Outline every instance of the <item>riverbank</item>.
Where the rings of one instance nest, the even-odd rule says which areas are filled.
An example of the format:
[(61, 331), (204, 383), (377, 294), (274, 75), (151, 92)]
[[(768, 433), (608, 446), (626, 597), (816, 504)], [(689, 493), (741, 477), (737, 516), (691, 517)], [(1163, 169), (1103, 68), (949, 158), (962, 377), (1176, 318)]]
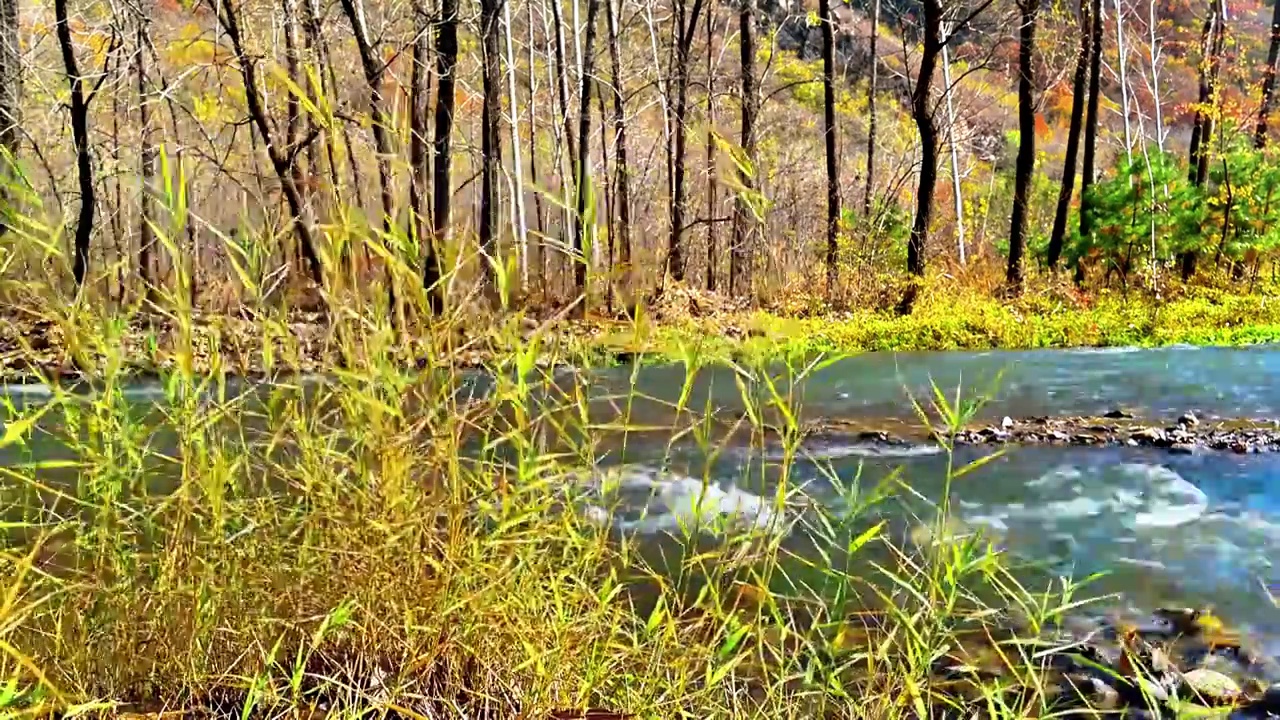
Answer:
[[(821, 354), (852, 354), (864, 352), (1191, 345), (1244, 345), (1280, 341), (1280, 298), (1267, 291), (1244, 295), (1199, 288), (1188, 289), (1180, 296), (1159, 301), (1140, 294), (1103, 293), (1093, 297), (1043, 292), (1008, 300), (948, 288), (922, 293), (912, 314), (901, 317), (891, 310), (810, 311), (798, 307), (752, 310), (709, 293), (686, 289), (668, 292), (658, 307), (633, 319), (594, 313), (577, 319), (564, 312), (483, 317), (466, 321), (456, 314), (441, 321), (419, 321), (396, 337), (384, 328), (378, 348), (403, 367), (474, 367), (538, 344), (540, 361), (601, 364), (681, 361), (695, 356), (701, 361), (784, 361)], [(91, 312), (51, 311), (32, 304), (8, 306), (0, 316), (0, 380), (11, 382), (99, 375), (114, 366), (145, 377), (182, 365), (197, 373), (223, 371), (247, 378), (286, 373), (313, 373), (358, 366), (369, 357), (360, 350), (367, 342), (348, 342), (342, 335), (365, 337), (369, 328), (363, 319), (298, 311), (253, 317), (221, 314), (105, 316)]]

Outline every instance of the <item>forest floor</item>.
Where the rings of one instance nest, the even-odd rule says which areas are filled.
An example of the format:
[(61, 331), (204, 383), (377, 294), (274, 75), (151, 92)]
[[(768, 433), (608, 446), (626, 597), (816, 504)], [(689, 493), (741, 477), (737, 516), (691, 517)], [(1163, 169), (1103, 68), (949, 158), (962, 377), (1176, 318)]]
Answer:
[[(658, 303), (630, 319), (620, 312), (588, 311), (583, 318), (564, 312), (490, 314), (481, 322), (452, 319), (432, 324), (429, 338), (420, 325), (407, 331), (394, 346), (406, 367), (437, 365), (476, 366), (539, 338), (542, 361), (600, 363), (677, 361), (685, 359), (757, 361), (874, 351), (913, 351), (1188, 345), (1241, 345), (1280, 341), (1280, 289), (1268, 286), (1247, 293), (1203, 287), (1185, 287), (1161, 297), (1140, 291), (1127, 294), (1105, 290), (1088, 294), (1039, 291), (1008, 299), (973, 290), (950, 288), (922, 291), (911, 314), (900, 315), (891, 308), (832, 309), (816, 302), (808, 306), (752, 308), (717, 294), (683, 287), (666, 292)], [(47, 303), (9, 303), (0, 313), (0, 381), (17, 382), (98, 375), (113, 361), (139, 375), (159, 374), (177, 362), (192, 362), (192, 371), (207, 372), (216, 366), (233, 375), (253, 377), (280, 373), (313, 373), (351, 366), (350, 344), (341, 341), (342, 330), (323, 313), (295, 311), (249, 316), (196, 312), (187, 325), (169, 313), (107, 318), (93, 312), (49, 311)], [(68, 329), (93, 330), (86, 336), (104, 339), (101, 347), (77, 346), (64, 338), (87, 335)], [(440, 343), (442, 324), (450, 341)]]

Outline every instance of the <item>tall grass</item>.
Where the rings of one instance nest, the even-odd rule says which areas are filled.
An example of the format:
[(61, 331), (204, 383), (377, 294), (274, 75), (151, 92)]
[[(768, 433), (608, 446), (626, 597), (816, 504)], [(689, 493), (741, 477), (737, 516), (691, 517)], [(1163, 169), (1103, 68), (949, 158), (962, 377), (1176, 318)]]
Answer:
[[(29, 310), (55, 326), (93, 381), (73, 389), (49, 379), (50, 395), (39, 403), (8, 402), (0, 450), (20, 459), (0, 469), (4, 551), (0, 563), (0, 713), (26, 715), (198, 709), (241, 718), (322, 712), (344, 717), (568, 717), (591, 708), (648, 717), (923, 717), (956, 708), (1009, 716), (1052, 711), (1048, 650), (1032, 641), (1074, 606), (1075, 585), (1025, 586), (998, 549), (979, 534), (956, 533), (947, 497), (966, 469), (951, 470), (924, 543), (896, 544), (880, 511), (887, 498), (908, 491), (897, 476), (872, 488), (826, 467), (829, 495), (818, 502), (792, 472), (805, 458), (795, 386), (821, 365), (733, 367), (743, 411), (727, 421), (693, 391), (704, 361), (694, 349), (682, 353), (686, 382), (665, 398), (645, 397), (636, 384), (617, 397), (599, 397), (586, 358), (572, 356), (517, 318), (496, 319), (479, 340), (494, 349), (483, 372), (464, 375), (450, 362), (460, 351), (451, 322), (427, 317), (423, 293), (397, 292), (405, 306), (396, 321), (376, 303), (343, 302), (361, 289), (334, 276), (325, 344), (343, 361), (317, 383), (279, 371), (307, 352), (292, 342), (283, 318), (265, 312), (256, 320), (271, 377), (245, 391), (216, 342), (201, 341), (185, 287), (159, 295), (168, 328), (134, 349), (123, 340), (132, 318), (48, 287), (25, 289)], [(756, 451), (779, 437), (785, 450), (776, 462), (755, 453), (737, 484), (767, 496), (770, 522), (736, 523), (695, 503), (664, 540), (621, 533), (606, 511), (619, 471), (605, 467), (636, 449), (675, 468), (677, 449), (698, 446), (706, 462), (682, 469), (711, 487), (713, 463), (730, 439)], [(940, 396), (925, 414), (944, 442), (966, 420), (963, 403)], [(139, 402), (130, 375), (141, 351), (158, 374), (158, 396)], [(171, 238), (186, 220), (180, 182), (165, 184), (171, 221), (156, 230)], [(353, 225), (329, 229), (334, 243), (384, 244)], [(416, 267), (389, 262), (401, 290), (415, 287)], [(960, 659), (983, 670), (938, 672)], [(427, 367), (407, 370), (406, 357), (427, 357)]]

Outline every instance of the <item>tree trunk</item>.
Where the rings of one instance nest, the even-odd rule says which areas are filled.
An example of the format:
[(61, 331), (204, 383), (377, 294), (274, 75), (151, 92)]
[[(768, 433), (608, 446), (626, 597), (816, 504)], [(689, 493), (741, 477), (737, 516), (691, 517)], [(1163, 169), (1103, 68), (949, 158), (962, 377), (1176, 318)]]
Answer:
[(686, 210), (686, 190), (685, 186), (687, 133), (686, 122), (690, 56), (692, 43), (704, 0), (695, 0), (691, 11), (686, 9), (685, 0), (676, 0), (677, 29), (675, 66), (672, 73), (674, 85), (675, 100), (672, 112), (673, 135), (670, 228), (665, 268), (675, 281), (683, 281), (685, 274), (685, 262), (683, 254), (683, 238)]
[(588, 229), (588, 201), (591, 197), (590, 186), (590, 113), (591, 91), (594, 84), (593, 71), (593, 48), (596, 32), (596, 18), (601, 0), (588, 0), (586, 36), (582, 60), (582, 68), (578, 122), (578, 147), (575, 232), (574, 236), (575, 266), (575, 285), (577, 292), (585, 297), (587, 290), (587, 270), (590, 259), (586, 253), (586, 237)]
[(1090, 33), (1091, 23), (1091, 12), (1087, 0), (1081, 0), (1080, 47), (1073, 76), (1072, 93), (1072, 105), (1062, 178), (1051, 235), (1048, 245), (1046, 261), (1050, 271), (1056, 270), (1064, 245), (1071, 200), (1073, 196), (1086, 95), (1086, 83), (1093, 50)]
[[(389, 242), (394, 228), (394, 196), (392, 172), (390, 165), (392, 150), (389, 131), (392, 121), (387, 111), (382, 89), (385, 66), (380, 48), (374, 46), (367, 24), (363, 0), (341, 0), (341, 4), (352, 27), (364, 77), (368, 91), (380, 191), (383, 243)], [(396, 300), (394, 264), (388, 261), (385, 270), (388, 296), (388, 305), (393, 317), (400, 311)], [(296, 162), (292, 171), (297, 175)]]
[(433, 137), (434, 161), (432, 184), (433, 197), (432, 210), (433, 233), (430, 241), (435, 249), (429, 253), (424, 268), (424, 284), (431, 293), (432, 310), (438, 313), (443, 309), (445, 290), (443, 283), (439, 255), (447, 240), (450, 223), (452, 190), (451, 177), (451, 138), (453, 130), (458, 49), (459, 0), (442, 0), (440, 20), (436, 26), (437, 75), (438, 79)]
[(22, 82), (18, 0), (0, 0), (0, 207), (5, 208), (0, 213), (0, 237), (7, 233), (8, 195), (8, 185), (13, 174), (9, 161), (17, 160)]
[[(419, 246), (425, 268), (438, 264), (432, 239), (428, 226), (427, 190), (429, 181), (430, 161), (428, 150), (427, 112), (428, 108), (427, 81), (429, 74), (429, 41), (428, 30), (431, 20), (424, 0), (412, 0), (411, 9), (414, 19), (415, 36), (412, 49), (409, 108), (410, 200), (410, 232)], [(440, 312), (430, 299), (436, 297), (431, 294), (429, 301), (433, 312)], [(439, 271), (437, 267), (433, 272), (438, 276)]]
[(618, 208), (618, 235), (620, 261), (624, 286), (629, 285), (631, 258), (630, 174), (626, 135), (626, 121), (618, 35), (618, 9), (614, 6), (615, 0), (606, 0), (607, 26), (613, 93), (615, 141), (616, 204)]
[(707, 196), (707, 211), (706, 266), (705, 285), (707, 290), (712, 292), (716, 290), (717, 251), (718, 247), (716, 210), (717, 200), (717, 189), (715, 169), (715, 127), (716, 122), (715, 107), (714, 36), (714, 15), (713, 8), (709, 8), (706, 14), (706, 33), (707, 37), (706, 56), (707, 112), (706, 166)]
[(1021, 290), (1023, 283), (1023, 261), (1029, 195), (1035, 164), (1034, 68), (1033, 62), (1037, 16), (1039, 8), (1039, 0), (1021, 0), (1018, 4), (1021, 18), (1019, 54), (1019, 77), (1018, 92), (1019, 114), (1019, 147), (1016, 162), (1015, 185), (1011, 224), (1008, 264), (1006, 280), (1013, 289)]
[(1270, 41), (1267, 65), (1264, 72), (1264, 79), (1262, 87), (1262, 98), (1257, 127), (1254, 140), (1255, 148), (1260, 149), (1264, 148), (1267, 142), (1269, 116), (1272, 108), (1275, 86), (1277, 61), (1280, 60), (1280, 0), (1274, 4), (1270, 33)]
[[(1089, 91), (1084, 131), (1084, 149), (1081, 184), (1080, 223), (1080, 235), (1083, 242), (1090, 243), (1093, 231), (1092, 202), (1090, 191), (1095, 178), (1095, 165), (1097, 134), (1099, 122), (1100, 80), (1100, 72), (1102, 49), (1102, 9), (1101, 0), (1092, 0), (1091, 21), (1091, 50), (1089, 77)], [(1076, 264), (1076, 282), (1083, 282), (1083, 265), (1078, 257)]]
[(1132, 147), (1133, 143), (1130, 113), (1130, 94), (1127, 77), (1127, 54), (1123, 31), (1124, 19), (1122, 0), (1113, 0), (1116, 14), (1116, 26), (1118, 71), (1122, 102), (1124, 136), (1126, 159), (1130, 166), (1133, 162)]
[(57, 37), (66, 75), (70, 85), (70, 111), (73, 140), (77, 162), (77, 170), (80, 205), (74, 240), (73, 276), (78, 291), (83, 288), (88, 265), (91, 235), (93, 228), (96, 201), (88, 133), (88, 116), (89, 108), (75, 54), (69, 25), (67, 0), (55, 0), (54, 5)]
[(233, 0), (208, 0), (225, 31), (239, 65), (250, 119), (265, 142), (269, 158), (286, 200), (304, 256), (308, 264), (313, 281), (319, 286), (323, 286), (323, 270), (320, 259), (316, 253), (309, 228), (299, 221), (303, 209), (302, 197), (291, 170), (294, 160), (294, 148), (286, 147), (276, 141), (259, 92), (255, 65), (245, 49)]
[(834, 29), (828, 0), (818, 0), (818, 13), (822, 37), (824, 118), (827, 211), (826, 222), (826, 254), (825, 258), (827, 294), (829, 300), (835, 298), (838, 280), (838, 237), (840, 205), (834, 85)]
[(733, 227), (734, 237), (730, 261), (730, 294), (739, 297), (749, 292), (750, 284), (750, 262), (752, 247), (753, 230), (756, 220), (752, 211), (748, 194), (754, 187), (758, 163), (756, 155), (754, 130), (757, 102), (754, 56), (755, 52), (754, 0), (742, 0), (739, 16), (741, 83), (741, 145), (745, 159), (744, 166), (738, 170), (739, 179), (743, 186), (739, 191), (735, 204)]
[[(1212, 105), (1214, 101), (1216, 74), (1223, 20), (1216, 6), (1211, 2), (1202, 33), (1202, 55), (1199, 70), (1199, 86), (1198, 101), (1189, 150), (1189, 180), (1194, 187), (1203, 187), (1208, 177), (1209, 144), (1211, 140), (1214, 126)], [(1194, 249), (1188, 249), (1181, 253), (1179, 259), (1181, 279), (1186, 282), (1195, 274), (1198, 252)]]
[(512, 146), (513, 168), (512, 172), (513, 184), (513, 203), (515, 212), (512, 219), (513, 230), (516, 242), (522, 291), (527, 289), (529, 284), (528, 241), (528, 228), (524, 195), (524, 174), (520, 133), (518, 118), (518, 101), (516, 81), (516, 67), (514, 49), (514, 32), (511, 7), (513, 0), (506, 0), (503, 5), (504, 48), (507, 66), (506, 76), (511, 118), (510, 129)]
[(481, 0), (482, 90), (483, 94), (482, 123), (481, 211), (477, 237), (484, 257), (483, 268), (487, 292), (491, 293), (496, 289), (493, 263), (499, 260), (495, 234), (499, 225), (499, 180), (502, 166), (500, 129), (502, 86), (499, 61), (500, 5), (507, 0)]
[(876, 97), (878, 81), (878, 33), (880, 21), (881, 0), (874, 0), (869, 46), (870, 64), (867, 96), (868, 108), (868, 132), (866, 156), (866, 173), (862, 212), (865, 220), (870, 219), (874, 179), (877, 129)]
[[(958, 155), (959, 149), (955, 131), (955, 117), (948, 47), (945, 38), (942, 50), (942, 64), (945, 87), (945, 97), (947, 117), (947, 135), (952, 177), (952, 186), (957, 238), (958, 258), (961, 266), (966, 265), (966, 238), (964, 220), (964, 206)], [(945, 35), (949, 37), (952, 30), (948, 29)]]
[(139, 101), (140, 161), (141, 191), (140, 195), (139, 242), (137, 265), (140, 278), (143, 284), (143, 297), (148, 304), (154, 304), (156, 297), (156, 289), (151, 281), (152, 252), (155, 244), (154, 224), (155, 218), (154, 206), (155, 180), (157, 155), (152, 135), (154, 129), (151, 114), (151, 97), (146, 67), (146, 19), (140, 12), (136, 20), (137, 55), (136, 60), (137, 89)]
[(942, 8), (940, 0), (923, 0), (924, 42), (919, 67), (919, 74), (912, 95), (912, 115), (918, 129), (922, 151), (920, 175), (917, 193), (917, 207), (908, 242), (907, 270), (914, 276), (923, 276), (926, 268), (925, 250), (927, 241), (928, 227), (932, 217), (934, 193), (937, 179), (938, 146), (936, 129), (930, 105), (932, 82), (942, 44), (941, 32)]

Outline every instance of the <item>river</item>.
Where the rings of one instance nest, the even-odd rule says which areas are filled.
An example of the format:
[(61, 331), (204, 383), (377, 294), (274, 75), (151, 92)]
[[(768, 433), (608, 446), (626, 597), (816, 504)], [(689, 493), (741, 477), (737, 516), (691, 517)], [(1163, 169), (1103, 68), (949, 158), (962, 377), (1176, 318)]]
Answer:
[[(1006, 447), (999, 458), (956, 481), (952, 490), (958, 520), (968, 528), (982, 528), (1010, 552), (1033, 561), (1050, 572), (1077, 577), (1105, 571), (1094, 591), (1123, 593), (1123, 601), (1141, 609), (1170, 604), (1212, 604), (1222, 616), (1261, 637), (1280, 638), (1280, 615), (1267, 590), (1280, 588), (1280, 454), (1199, 453), (1185, 456), (1154, 448)], [(1177, 347), (1160, 349), (866, 354), (827, 364), (790, 388), (804, 415), (881, 422), (910, 419), (914, 413), (907, 396), (927, 397), (931, 381), (970, 397), (994, 386), (994, 395), (980, 413), (987, 418), (1101, 414), (1119, 407), (1143, 417), (1170, 419), (1191, 410), (1203, 418), (1280, 418), (1280, 347), (1262, 346), (1238, 349)], [(627, 463), (632, 505), (613, 509), (613, 525), (654, 539), (677, 528), (681, 508), (709, 482), (723, 516), (768, 513), (777, 473), (750, 470), (770, 463), (770, 449), (729, 446), (714, 454), (689, 439), (673, 445), (653, 433), (598, 458), (603, 465)], [(829, 440), (806, 447), (791, 469), (789, 484), (827, 506), (846, 502), (853, 485), (867, 489), (895, 469), (925, 498), (938, 498), (948, 458), (929, 444), (889, 447)], [(634, 375), (639, 393), (674, 401), (687, 378), (684, 368), (674, 365), (593, 370), (590, 385), (598, 397), (625, 394)], [(691, 383), (689, 406), (727, 416), (742, 411), (743, 403), (732, 369), (713, 368), (700, 370)], [(141, 383), (125, 393), (141, 410), (164, 399), (162, 388)], [(921, 510), (921, 503), (909, 499), (874, 510), (905, 528), (907, 513)], [(6, 391), (16, 405), (37, 404), (49, 396), (47, 387), (23, 386)], [(956, 463), (967, 463), (997, 450), (989, 446), (960, 448)], [(37, 455), (57, 456), (56, 446), (36, 446)], [(0, 462), (20, 460), (11, 453)]]

